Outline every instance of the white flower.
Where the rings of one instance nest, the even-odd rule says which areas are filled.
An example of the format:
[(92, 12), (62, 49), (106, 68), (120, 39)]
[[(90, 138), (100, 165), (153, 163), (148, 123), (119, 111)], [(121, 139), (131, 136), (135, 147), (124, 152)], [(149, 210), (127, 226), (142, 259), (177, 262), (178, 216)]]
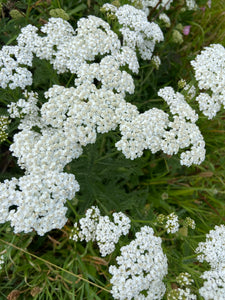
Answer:
[(66, 201), (66, 199), (71, 200), (75, 192), (79, 191), (79, 186), (74, 175), (65, 173), (51, 172), (48, 171), (46, 174), (35, 174), (25, 175), (17, 179), (14, 178), (10, 181), (6, 180), (5, 182), (0, 184), (1, 193), (0, 198), (1, 205), (0, 210), (0, 223), (10, 221), (15, 233), (22, 232), (30, 232), (35, 229), (39, 235), (43, 235), (47, 232), (55, 228), (60, 228), (64, 226), (67, 220), (65, 216), (67, 209), (64, 205)]
[(203, 275), (201, 277), (205, 280), (203, 285), (199, 290), (200, 295), (206, 300), (222, 300), (224, 299), (225, 291), (225, 271), (224, 266), (223, 268), (207, 271), (205, 271)]
[(195, 10), (197, 8), (197, 4), (196, 4), (195, 0), (186, 0), (186, 5), (189, 10)]
[(123, 36), (123, 43), (127, 46), (134, 50), (135, 50), (136, 46), (140, 54), (143, 59), (151, 59), (154, 48), (156, 43), (164, 40), (163, 34), (160, 28), (156, 23), (152, 22), (148, 22), (146, 14), (142, 11), (132, 6), (128, 5), (123, 5), (117, 9), (115, 14), (119, 23), (123, 26), (120, 30)]
[[(167, 274), (167, 259), (162, 250), (161, 245), (161, 239), (154, 236), (153, 229), (147, 226), (143, 226), (141, 231), (136, 233), (136, 239), (134, 240), (128, 245), (121, 248), (121, 256), (117, 257), (116, 259), (118, 267), (111, 265), (109, 268), (109, 272), (113, 275), (110, 281), (112, 285), (112, 294), (115, 299), (125, 300), (136, 299), (136, 300), (143, 299), (162, 299), (165, 292), (165, 287), (162, 281), (164, 276)], [(141, 292), (145, 290), (147, 294), (146, 298)]]
[(154, 7), (161, 8), (168, 10), (169, 9), (171, 4), (174, 1), (172, 0), (161, 0), (160, 2), (157, 0), (131, 0), (131, 2), (139, 8), (141, 7), (141, 8), (145, 13), (147, 15), (149, 14), (150, 8), (154, 8), (152, 9), (156, 8)]
[(215, 268), (214, 269), (218, 268), (225, 267), (225, 225), (221, 225), (219, 226), (215, 226), (215, 229), (210, 231), (206, 236), (206, 240), (205, 242), (201, 242), (199, 243), (197, 249), (194, 251), (199, 254), (197, 259), (201, 262), (206, 261), (210, 264), (211, 268)]
[(164, 23), (167, 28), (169, 28), (171, 26), (171, 22), (169, 17), (164, 13), (160, 13), (159, 17), (159, 21), (160, 20)]
[(221, 105), (225, 106), (225, 88), (224, 90), (225, 82), (225, 49), (222, 45), (218, 44), (213, 44), (204, 49), (191, 63), (194, 68), (195, 72), (195, 77), (198, 81), (198, 85), (200, 89), (209, 90), (210, 96), (206, 93), (201, 93), (196, 99), (199, 103), (200, 108), (203, 112), (209, 119), (213, 118), (220, 109)]
[(101, 216), (98, 207), (93, 206), (87, 210), (85, 217), (80, 219), (79, 222), (74, 224), (74, 232), (75, 232), (71, 238), (75, 241), (81, 240), (85, 240), (86, 242), (91, 241), (96, 241), (99, 248), (100, 252), (103, 257), (111, 253), (115, 250), (115, 244), (117, 244), (121, 235), (125, 235), (128, 234), (130, 227), (130, 219), (125, 215), (121, 212), (113, 214), (114, 222), (111, 222), (108, 216)]

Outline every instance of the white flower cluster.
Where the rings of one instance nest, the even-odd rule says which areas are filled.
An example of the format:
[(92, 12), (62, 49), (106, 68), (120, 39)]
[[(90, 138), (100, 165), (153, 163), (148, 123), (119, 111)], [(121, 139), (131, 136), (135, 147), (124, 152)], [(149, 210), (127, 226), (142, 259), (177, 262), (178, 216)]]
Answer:
[(13, 177), (10, 181), (6, 180), (5, 182), (0, 184), (0, 200), (1, 204), (0, 209), (0, 223), (10, 221), (15, 233), (24, 231), (25, 233), (29, 232), (34, 228), (40, 236), (54, 228), (61, 228), (67, 221), (65, 215), (67, 208), (64, 206), (66, 199), (71, 200), (78, 189), (79, 191), (79, 186), (74, 177), (74, 175), (70, 174), (49, 171), (44, 174), (39, 173), (26, 175), (17, 179)]
[(198, 127), (195, 123), (199, 117), (192, 108), (188, 104), (185, 100), (183, 95), (179, 93), (175, 93), (171, 87), (166, 87), (159, 90), (158, 95), (166, 101), (170, 108), (171, 113), (174, 118), (174, 122), (170, 122), (168, 127), (172, 129), (165, 132), (161, 146), (163, 151), (164, 152), (170, 155), (178, 153), (179, 148), (191, 147), (191, 149), (181, 153), (181, 164), (189, 166), (193, 164), (200, 164), (205, 158), (205, 143), (200, 131)]
[(130, 219), (124, 214), (120, 212), (118, 213), (113, 213), (113, 218), (114, 222), (111, 222), (108, 216), (101, 216), (98, 207), (93, 206), (87, 210), (85, 217), (80, 219), (79, 222), (74, 224), (74, 233), (71, 238), (75, 241), (81, 240), (81, 241), (85, 240), (86, 242), (91, 241), (96, 241), (99, 248), (100, 252), (103, 257), (111, 253), (115, 250), (115, 244), (117, 244), (121, 235), (127, 235), (129, 231), (130, 227)]
[(108, 4), (103, 5), (103, 9), (112, 13), (114, 13), (117, 18), (119, 23), (122, 27), (120, 31), (123, 37), (123, 43), (131, 49), (135, 51), (137, 47), (140, 55), (143, 59), (151, 59), (156, 43), (164, 40), (163, 34), (160, 28), (156, 23), (152, 22), (148, 22), (146, 14), (141, 10), (129, 5), (124, 5), (118, 8)]
[[(11, 103), (8, 107), (8, 111), (11, 117), (21, 119), (19, 126), (20, 132), (15, 134), (13, 143), (10, 148), (20, 167), (25, 170), (25, 175), (17, 180), (13, 178), (11, 183), (7, 181), (1, 184), (1, 192), (0, 196), (2, 207), (1, 223), (8, 221), (14, 226), (15, 232), (36, 230), (41, 235), (54, 228), (62, 227), (66, 223), (64, 202), (73, 198), (79, 187), (74, 175), (63, 173), (65, 166), (74, 159), (79, 157), (82, 153), (82, 146), (95, 142), (97, 133), (104, 133), (115, 129), (120, 126), (122, 137), (116, 146), (128, 158), (133, 159), (142, 155), (144, 149), (149, 149), (154, 153), (161, 150), (170, 155), (177, 153), (179, 149), (191, 146), (191, 150), (181, 154), (181, 163), (188, 166), (194, 163), (199, 164), (204, 158), (203, 148), (204, 142), (197, 126), (193, 122), (198, 118), (181, 97), (174, 94), (170, 88), (160, 92), (171, 107), (172, 113), (177, 114), (174, 118), (174, 122), (170, 122), (168, 114), (158, 109), (154, 108), (142, 114), (138, 112), (137, 107), (124, 101), (125, 93), (134, 93), (134, 83), (131, 75), (121, 67), (127, 66), (132, 72), (138, 72), (139, 66), (135, 50), (138, 49), (144, 59), (151, 56), (155, 43), (164, 39), (159, 27), (154, 23), (149, 23), (144, 12), (126, 4), (117, 9), (115, 13), (122, 26), (121, 30), (125, 32), (122, 46), (119, 38), (110, 28), (109, 24), (101, 19), (94, 16), (79, 19), (76, 32), (67, 21), (59, 18), (50, 18), (48, 23), (42, 26), (39, 32), (37, 27), (30, 25), (24, 27), (18, 37), (16, 46), (4, 46), (0, 52), (0, 85), (4, 88), (8, 86), (13, 89), (20, 86), (24, 91), (23, 97), (15, 103)], [(58, 73), (69, 72), (75, 75), (74, 87), (67, 88), (63, 86), (53, 85), (44, 94), (45, 101), (41, 106), (38, 102), (39, 95), (33, 91), (29, 92), (25, 89), (27, 85), (32, 85), (32, 75), (27, 68), (32, 66), (33, 56), (43, 59), (49, 60), (53, 67)], [(39, 197), (48, 199), (43, 209), (42, 200), (38, 201)], [(19, 76), (21, 68), (26, 76)], [(56, 208), (53, 219), (52, 210), (55, 204)], [(54, 193), (50, 187), (50, 182), (53, 186)], [(33, 185), (36, 181), (38, 189)], [(101, 59), (97, 64), (96, 58)]]
[(25, 48), (18, 45), (19, 46), (3, 46), (0, 52), (0, 87), (5, 88), (8, 86), (11, 89), (15, 89), (17, 86), (23, 89), (28, 85), (32, 85), (32, 74), (27, 68), (21, 65), (32, 66), (32, 61), (33, 57), (32, 52)]
[(149, 14), (150, 8), (162, 8), (167, 10), (169, 9), (171, 4), (172, 4), (173, 0), (160, 0), (162, 1), (156, 0), (131, 0), (132, 3), (136, 6), (141, 7), (141, 8), (145, 13), (147, 15)]
[(189, 10), (195, 10), (197, 7), (196, 1), (194, 0), (186, 0), (186, 5)]
[(174, 121), (169, 121), (169, 115), (163, 111), (156, 108), (151, 109), (141, 114), (140, 113), (130, 121), (121, 123), (120, 128), (122, 136), (121, 140), (116, 143), (116, 147), (123, 152), (127, 158), (133, 159), (142, 155), (144, 149), (150, 149), (154, 153), (160, 150), (169, 155), (177, 154), (180, 149), (188, 147), (192, 149), (184, 151), (181, 155), (181, 164), (189, 166), (193, 164), (199, 164), (205, 159), (205, 143), (199, 129), (195, 123), (198, 118), (198, 116), (185, 100), (183, 95), (179, 93), (175, 93), (171, 87), (165, 87), (158, 92), (158, 95), (166, 101), (174, 118)]
[(221, 225), (219, 226), (215, 226), (215, 229), (210, 231), (206, 236), (206, 241), (204, 242), (200, 242), (196, 250), (196, 253), (198, 253), (198, 259), (200, 262), (207, 261), (213, 269), (224, 268), (225, 266), (225, 225)]
[(199, 292), (202, 297), (207, 300), (217, 300), (224, 299), (225, 291), (225, 232), (225, 225), (221, 225), (219, 226), (215, 226), (215, 229), (210, 231), (206, 236), (206, 242), (200, 242), (195, 252), (198, 253), (198, 260), (201, 262), (206, 261), (211, 265), (211, 270), (203, 273), (202, 278), (206, 280), (204, 283), (203, 287), (200, 288)]
[(225, 271), (224, 267), (219, 269), (213, 269), (209, 271), (205, 271), (201, 277), (205, 280), (204, 283), (203, 288), (202, 286), (199, 290), (200, 295), (206, 300), (222, 300), (224, 299), (225, 291)]
[[(128, 120), (137, 114), (137, 107), (125, 102), (123, 97), (126, 92), (133, 93), (134, 89), (133, 79), (127, 72), (119, 70), (121, 66), (128, 65), (132, 71), (137, 72), (139, 67), (135, 52), (127, 47), (121, 47), (118, 37), (110, 28), (109, 24), (98, 18), (91, 16), (86, 19), (80, 19), (76, 33), (69, 23), (59, 18), (52, 18), (40, 30), (43, 35), (39, 36), (37, 27), (30, 25), (24, 27), (17, 39), (18, 45), (9, 49), (5, 48), (0, 52), (1, 61), (15, 74), (14, 65), (32, 66), (33, 53), (39, 58), (49, 60), (58, 73), (69, 71), (76, 74), (75, 87), (67, 88), (60, 86), (54, 86), (44, 93), (46, 101), (40, 108), (38, 104), (38, 93), (24, 91), (23, 98), (8, 106), (8, 112), (12, 118), (22, 118), (19, 126), (20, 132), (14, 136), (14, 142), (10, 148), (14, 156), (18, 157), (18, 165), (25, 170), (25, 175), (18, 180), (12, 179), (11, 183), (7, 181), (1, 184), (1, 200), (2, 206), (1, 223), (10, 221), (16, 232), (28, 232), (34, 229), (41, 235), (54, 228), (61, 228), (66, 222), (65, 214), (66, 210), (64, 206), (66, 199), (70, 200), (80, 188), (74, 176), (62, 172), (64, 168), (71, 160), (80, 156), (82, 152), (82, 146), (95, 142), (97, 133), (103, 133), (116, 128), (122, 120)], [(23, 88), (33, 82), (22, 79), (21, 83), (10, 78), (9, 88), (19, 87)], [(88, 64), (87, 62), (94, 61), (97, 54), (105, 55), (99, 63)], [(8, 83), (6, 79), (1, 81), (2, 87), (6, 87)], [(93, 84), (96, 78), (99, 82), (100, 86)], [(15, 57), (15, 63), (11, 60), (13, 52)], [(47, 199), (44, 208), (42, 202)], [(10, 86), (12, 82), (14, 86)]]
[[(151, 9), (166, 10), (170, 9), (171, 5), (173, 2), (173, 0), (135, 0), (131, 0), (131, 1), (133, 4), (135, 6), (142, 9), (145, 13), (148, 16), (151, 10)], [(186, 7), (187, 9), (191, 10), (195, 10), (197, 7), (195, 0), (187, 0), (185, 1)], [(177, 2), (175, 1), (174, 1), (175, 3)]]
[(138, 300), (146, 299), (157, 300), (162, 299), (166, 289), (162, 281), (164, 276), (167, 274), (167, 259), (162, 250), (161, 245), (161, 238), (154, 236), (154, 232), (152, 228), (147, 226), (143, 226), (140, 232), (136, 232), (136, 239), (126, 246), (121, 248), (121, 256), (116, 258), (117, 264), (120, 266), (111, 265), (109, 268), (109, 272), (113, 275), (110, 281), (112, 285), (112, 294), (114, 299), (127, 300), (133, 299)]
[[(197, 79), (199, 88), (205, 91), (199, 94), (196, 99), (198, 101), (200, 110), (202, 111), (204, 115), (208, 117), (208, 119), (212, 119), (217, 113), (221, 109), (221, 105), (225, 106), (225, 49), (222, 45), (218, 44), (213, 44), (204, 49), (191, 63), (195, 71), (195, 78)], [(208, 93), (206, 91), (209, 90)]]
[(165, 228), (167, 231), (167, 233), (172, 233), (172, 234), (177, 232), (179, 229), (179, 220), (177, 215), (174, 212), (170, 214), (166, 217), (166, 221)]

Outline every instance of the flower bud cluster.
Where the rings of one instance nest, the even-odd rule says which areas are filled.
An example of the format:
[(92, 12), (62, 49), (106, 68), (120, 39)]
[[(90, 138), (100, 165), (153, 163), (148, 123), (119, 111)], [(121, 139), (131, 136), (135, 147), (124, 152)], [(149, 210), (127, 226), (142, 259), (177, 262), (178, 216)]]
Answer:
[(9, 116), (5, 116), (1, 115), (0, 118), (0, 143), (1, 143), (6, 140), (8, 136), (7, 132), (8, 126), (10, 122), (9, 118), (7, 117)]
[(172, 234), (177, 232), (179, 228), (179, 220), (177, 215), (174, 212), (172, 213), (166, 217), (166, 221), (165, 228), (167, 231), (167, 233), (172, 233)]
[(197, 298), (197, 296), (193, 294), (191, 294), (191, 290), (190, 287), (191, 285), (194, 281), (189, 273), (185, 272), (186, 273), (180, 273), (176, 278), (176, 283), (180, 286), (178, 287), (173, 289), (167, 293), (167, 300), (196, 300)]
[(75, 241), (81, 240), (81, 241), (85, 240), (86, 242), (91, 241), (96, 241), (99, 248), (100, 252), (103, 257), (111, 253), (115, 250), (115, 244), (117, 244), (121, 235), (127, 235), (129, 231), (130, 227), (130, 219), (126, 215), (121, 212), (117, 213), (113, 213), (113, 217), (114, 221), (110, 221), (109, 216), (101, 216), (98, 207), (93, 206), (87, 210), (85, 217), (79, 220), (79, 224), (77, 223), (74, 224), (74, 233), (71, 238)]
[(225, 49), (222, 45), (218, 44), (213, 44), (204, 49), (191, 63), (194, 69), (195, 73), (195, 78), (197, 79), (199, 88), (206, 91), (200, 93), (196, 99), (199, 104), (199, 108), (208, 119), (212, 119), (217, 113), (221, 109), (221, 105), (225, 106), (225, 88), (224, 90), (225, 82)]
[[(118, 266), (112, 265), (109, 268), (109, 272), (113, 275), (110, 281), (112, 285), (112, 294), (114, 299), (127, 300), (135, 299), (137, 300), (148, 299), (157, 300), (162, 299), (166, 289), (164, 283), (162, 282), (163, 278), (167, 273), (167, 259), (161, 248), (161, 238), (154, 236), (154, 232), (152, 228), (147, 226), (143, 226), (140, 232), (135, 233), (136, 238), (129, 244), (121, 248), (121, 255), (116, 258)], [(145, 290), (145, 294), (141, 293)]]
[(197, 298), (197, 296), (191, 293), (191, 292), (190, 288), (187, 288), (187, 287), (183, 289), (181, 288), (174, 289), (170, 291), (167, 295), (167, 300), (196, 300)]
[(192, 276), (188, 273), (186, 272), (184, 273), (180, 273), (176, 278), (177, 283), (181, 286), (184, 287), (182, 286), (187, 286), (192, 284), (195, 281), (190, 277)]

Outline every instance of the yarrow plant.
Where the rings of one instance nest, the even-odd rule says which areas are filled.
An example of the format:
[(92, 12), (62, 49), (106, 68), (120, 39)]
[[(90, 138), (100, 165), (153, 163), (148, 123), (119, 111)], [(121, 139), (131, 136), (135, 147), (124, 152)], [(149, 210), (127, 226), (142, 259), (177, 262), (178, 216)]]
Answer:
[(123, 246), (120, 250), (122, 254), (116, 258), (118, 267), (113, 265), (109, 267), (109, 272), (113, 275), (110, 281), (112, 285), (112, 294), (115, 299), (129, 299), (162, 299), (166, 289), (162, 280), (167, 273), (167, 259), (162, 250), (161, 245), (161, 238), (154, 236), (154, 232), (152, 228), (148, 226), (143, 226), (140, 232), (135, 233), (136, 239), (126, 246)]
[(198, 253), (198, 260), (201, 262), (205, 261), (210, 264), (211, 270), (205, 271), (201, 277), (204, 279), (204, 285), (200, 288), (199, 292), (202, 297), (207, 300), (216, 299), (221, 299), (224, 297), (225, 289), (225, 282), (224, 278), (225, 272), (225, 246), (224, 242), (225, 232), (225, 228), (225, 225), (215, 226), (215, 229), (210, 231), (206, 236), (206, 242), (200, 242), (196, 250), (197, 255)]
[(129, 231), (130, 227), (130, 219), (124, 214), (120, 212), (118, 213), (113, 213), (113, 223), (108, 216), (101, 216), (98, 207), (93, 207), (87, 210), (85, 217), (80, 219), (79, 222), (74, 224), (74, 232), (72, 236), (71, 235), (72, 240), (76, 241), (81, 240), (81, 241), (85, 240), (86, 242), (91, 241), (96, 241), (99, 248), (100, 252), (103, 257), (111, 253), (115, 250), (115, 245), (118, 241), (121, 235), (127, 235)]
[[(41, 263), (46, 262), (46, 268), (36, 280), (30, 279), (30, 286), (35, 287), (23, 293), (36, 297), (40, 294), (47, 298), (48, 280), (52, 280), (54, 288), (53, 296), (68, 299), (64, 289), (60, 290), (60, 283), (70, 291), (70, 298), (87, 299), (100, 288), (95, 297), (121, 299), (178, 299), (196, 300), (199, 295), (205, 299), (223, 299), (225, 291), (224, 275), (224, 225), (217, 226), (206, 236), (206, 242), (199, 242), (197, 232), (204, 233), (202, 222), (208, 215), (193, 219), (210, 206), (202, 193), (219, 194), (216, 187), (210, 188), (207, 179), (216, 176), (217, 165), (198, 166), (205, 160), (209, 146), (205, 121), (214, 118), (224, 104), (224, 46), (213, 44), (205, 48), (194, 59), (192, 53), (184, 54), (187, 48), (179, 46), (190, 38), (196, 27), (191, 9), (196, 15), (206, 9), (198, 7), (198, 1), (135, 1), (117, 1), (106, 3), (98, 10), (101, 18), (93, 15), (77, 18), (86, 5), (80, 2), (75, 9), (64, 11), (62, 1), (38, 2), (28, 7), (26, 15), (18, 9), (5, 9), (8, 3), (3, 5), (2, 16), (8, 15), (20, 24), (18, 35), (9, 40), (6, 30), (2, 30), (6, 44), (0, 51), (0, 100), (4, 105), (0, 118), (0, 139), (4, 153), (1, 154), (0, 219), (7, 241), (9, 236), (24, 237), (24, 258), (28, 261), (26, 275), (39, 259)], [(60, 258), (63, 268), (45, 261), (45, 246), (35, 257), (30, 251), (36, 252), (35, 239), (42, 244), (45, 239), (52, 243), (54, 251), (53, 260)], [(14, 280), (13, 274), (21, 274), (18, 262), (23, 255), (13, 257), (12, 243), (6, 242), (9, 260), (7, 274), (1, 280)], [(29, 21), (29, 12), (36, 8), (41, 10), (47, 6), (48, 20)], [(172, 67), (191, 56), (191, 68), (173, 76)], [(18, 171), (17, 165), (22, 170), (12, 176), (4, 170), (12, 167)], [(50, 267), (58, 269), (57, 278), (49, 277)], [(72, 280), (60, 275), (61, 270), (77, 279)], [(186, 174), (191, 174), (189, 182), (184, 180)], [(206, 271), (204, 260), (208, 263), (211, 269)], [(0, 266), (6, 261), (3, 255), (0, 259)], [(91, 11), (91, 1), (87, 1), (88, 11)], [(196, 182), (201, 182), (201, 188), (194, 187)], [(9, 150), (16, 160), (9, 158)], [(219, 210), (213, 209), (218, 219)], [(10, 293), (6, 299), (16, 296)], [(112, 179), (116, 169), (116, 180)], [(111, 283), (104, 288), (105, 281)], [(114, 158), (119, 160), (114, 164)]]
[[(15, 232), (36, 230), (41, 235), (54, 228), (61, 228), (66, 222), (65, 214), (67, 209), (63, 206), (67, 200), (71, 200), (80, 187), (73, 174), (63, 173), (64, 166), (82, 154), (82, 147), (95, 142), (98, 133), (104, 133), (119, 127), (122, 139), (114, 145), (128, 158), (133, 159), (141, 156), (146, 148), (154, 153), (160, 150), (169, 155), (177, 154), (180, 149), (187, 149), (181, 155), (181, 165), (201, 164), (205, 156), (205, 142), (196, 123), (198, 116), (185, 100), (183, 95), (174, 91), (172, 87), (165, 87), (157, 94), (166, 101), (174, 120), (169, 121), (169, 114), (158, 108), (153, 108), (143, 113), (138, 112), (137, 107), (125, 101), (126, 93), (134, 94), (134, 83), (132, 75), (123, 69), (126, 65), (131, 73), (138, 73), (139, 67), (136, 49), (143, 59), (151, 59), (155, 44), (163, 40), (163, 34), (157, 23), (148, 22), (145, 12), (130, 5), (125, 5), (118, 8), (107, 4), (102, 8), (113, 12), (121, 26), (122, 42), (111, 29), (108, 23), (94, 16), (78, 20), (76, 32), (67, 21), (60, 18), (52, 18), (39, 29), (32, 25), (25, 26), (17, 38), (17, 46), (3, 46), (0, 55), (0, 68), (1, 87), (13, 89), (20, 87), (23, 91), (23, 97), (16, 102), (8, 105), (8, 112), (11, 118), (20, 118), (19, 133), (14, 134), (14, 141), (10, 148), (13, 155), (18, 158), (18, 165), (26, 171), (24, 176), (1, 184), (1, 224), (10, 220)], [(45, 101), (40, 108), (38, 92), (26, 90), (32, 83), (32, 73), (30, 69), (34, 56), (49, 61), (58, 74), (69, 72), (75, 75), (74, 86), (68, 87), (53, 85), (44, 94)], [(96, 55), (101, 55), (100, 63), (95, 62)], [(56, 204), (54, 213), (51, 208)]]

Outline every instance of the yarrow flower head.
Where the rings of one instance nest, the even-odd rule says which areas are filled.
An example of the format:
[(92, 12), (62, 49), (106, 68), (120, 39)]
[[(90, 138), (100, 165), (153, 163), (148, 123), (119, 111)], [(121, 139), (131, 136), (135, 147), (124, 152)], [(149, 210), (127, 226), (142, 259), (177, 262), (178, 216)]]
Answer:
[(211, 270), (205, 271), (201, 277), (205, 280), (203, 286), (199, 290), (200, 295), (207, 300), (219, 300), (224, 298), (225, 292), (225, 242), (224, 244), (225, 236), (225, 228), (224, 224), (219, 226), (215, 226), (214, 230), (210, 230), (210, 231), (206, 236), (206, 242), (200, 242), (195, 250), (198, 255), (197, 259), (201, 262), (205, 261), (209, 263)]
[(208, 119), (212, 119), (220, 109), (221, 105), (225, 106), (225, 88), (224, 90), (225, 82), (225, 49), (222, 45), (218, 44), (213, 44), (204, 49), (191, 63), (194, 69), (195, 73), (195, 77), (198, 82), (199, 89), (209, 90), (209, 93), (201, 92), (196, 99), (199, 104), (199, 108)]
[(165, 40), (163, 34), (160, 28), (156, 23), (152, 22), (148, 22), (146, 14), (141, 10), (129, 5), (124, 5), (118, 8), (112, 7), (107, 4), (103, 5), (103, 9), (109, 10), (114, 13), (117, 18), (119, 23), (122, 27), (120, 31), (123, 37), (123, 44), (134, 50), (137, 48), (140, 54), (143, 59), (151, 59), (153, 51), (155, 47), (155, 43)]
[(198, 260), (201, 262), (206, 261), (210, 264), (211, 268), (215, 269), (220, 268), (224, 268), (225, 266), (225, 225), (221, 225), (219, 226), (215, 226), (214, 230), (209, 230), (211, 231), (207, 234), (206, 235), (206, 241), (204, 242), (200, 242), (195, 250), (198, 255)]
[(130, 227), (130, 219), (126, 215), (121, 212), (117, 213), (113, 213), (114, 222), (110, 221), (109, 216), (101, 216), (100, 212), (98, 207), (93, 206), (87, 210), (85, 217), (80, 219), (79, 222), (74, 224), (74, 228), (73, 235), (70, 237), (75, 241), (81, 240), (90, 241), (96, 241), (100, 251), (101, 256), (105, 256), (111, 253), (115, 250), (115, 244), (118, 242), (121, 235), (127, 235), (129, 231)]
[(205, 280), (203, 285), (199, 290), (199, 294), (206, 300), (220, 300), (224, 299), (225, 291), (225, 271), (224, 266), (223, 268), (217, 269), (213, 269), (209, 271), (205, 271), (201, 277)]
[[(162, 281), (164, 276), (167, 274), (167, 259), (161, 248), (161, 239), (155, 236), (152, 227), (144, 226), (141, 231), (136, 233), (136, 239), (126, 246), (121, 248), (121, 255), (116, 258), (118, 266), (112, 265), (109, 268), (109, 272), (113, 275), (110, 281), (112, 285), (112, 294), (115, 299), (126, 300), (137, 299), (135, 300), (144, 299), (158, 300), (162, 298), (165, 292), (165, 287)], [(146, 291), (146, 296), (141, 292)]]

